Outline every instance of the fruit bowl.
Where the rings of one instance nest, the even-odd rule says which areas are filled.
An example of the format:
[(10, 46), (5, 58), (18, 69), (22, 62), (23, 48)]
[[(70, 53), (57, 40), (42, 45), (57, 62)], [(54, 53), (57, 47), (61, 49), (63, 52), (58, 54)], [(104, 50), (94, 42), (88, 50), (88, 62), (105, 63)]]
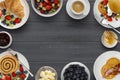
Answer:
[[(40, 80), (41, 76), (41, 72), (43, 71), (47, 71), (45, 70), (50, 71), (53, 73), (54, 73), (55, 76), (54, 77), (55, 79), (53, 80), (57, 80), (58, 76), (56, 70), (53, 68), (49, 66), (44, 66), (40, 68), (39, 69), (36, 74), (35, 76), (35, 80)], [(47, 77), (47, 75), (44, 76)], [(51, 75), (50, 73), (49, 75)], [(46, 73), (45, 72), (45, 74), (46, 74)], [(51, 79), (50, 78), (50, 80), (51, 80)]]
[[(80, 63), (80, 62), (71, 62), (71, 63), (69, 63), (69, 64), (65, 65), (65, 67), (63, 69), (61, 73), (61, 80), (73, 80), (73, 76), (75, 80), (90, 80), (90, 72), (89, 72), (89, 69), (87, 68), (87, 66), (84, 65), (83, 63)], [(85, 78), (87, 74), (87, 78), (86, 79), (81, 79), (81, 77), (83, 78), (83, 76), (80, 75), (84, 75), (85, 72)], [(76, 69), (72, 69), (73, 66), (75, 68), (75, 66), (77, 66)], [(68, 69), (70, 69), (70, 73)], [(79, 68), (81, 71), (79, 71)], [(74, 75), (74, 74), (76, 74)], [(67, 75), (65, 76), (65, 75)], [(68, 78), (69, 77), (69, 79)], [(84, 70), (84, 71), (83, 71)], [(67, 73), (66, 73), (67, 72)], [(77, 74), (77, 75), (76, 75)], [(79, 76), (79, 77), (78, 76)], [(66, 78), (65, 77), (66, 77)], [(71, 77), (71, 78), (70, 78)], [(64, 79), (65, 78), (65, 79)]]
[(63, 0), (31, 0), (32, 7), (35, 12), (39, 15), (45, 17), (51, 17), (57, 14), (61, 9), (63, 4)]

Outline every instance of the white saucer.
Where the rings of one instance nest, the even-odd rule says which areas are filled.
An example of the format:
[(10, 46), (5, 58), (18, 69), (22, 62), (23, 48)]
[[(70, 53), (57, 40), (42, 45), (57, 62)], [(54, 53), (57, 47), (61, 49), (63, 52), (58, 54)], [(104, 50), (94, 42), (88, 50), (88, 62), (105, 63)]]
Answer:
[[(100, 16), (101, 14), (98, 9), (98, 5), (100, 1), (103, 1), (101, 0), (96, 0), (94, 4), (94, 6), (93, 10), (94, 16), (98, 23), (107, 28), (111, 28), (109, 26), (105, 24), (101, 24), (100, 21), (104, 18)], [(117, 22), (114, 18), (112, 22), (110, 22), (106, 20), (107, 23), (115, 27), (116, 28), (120, 27), (120, 17)]]
[[(104, 78), (103, 78), (101, 74), (101, 69), (108, 59), (115, 57), (116, 58), (120, 59), (120, 52), (116, 51), (108, 51), (106, 52), (105, 52), (98, 57), (95, 62), (94, 65), (93, 71), (95, 76), (96, 80), (108, 80)], [(120, 78), (120, 74), (117, 75), (112, 79), (109, 80), (119, 80)]]
[(66, 10), (68, 14), (68, 15), (74, 19), (81, 19), (85, 18), (88, 14), (90, 10), (90, 4), (88, 0), (85, 0), (87, 6), (84, 12), (84, 15), (76, 15), (71, 12), (70, 7), (71, 2), (75, 0), (68, 0), (67, 4), (66, 5)]

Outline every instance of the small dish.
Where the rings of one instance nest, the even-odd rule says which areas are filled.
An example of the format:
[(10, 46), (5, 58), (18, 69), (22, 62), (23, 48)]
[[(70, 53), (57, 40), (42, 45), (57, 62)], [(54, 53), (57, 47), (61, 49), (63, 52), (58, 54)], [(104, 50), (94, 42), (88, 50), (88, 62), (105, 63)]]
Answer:
[[(111, 44), (113, 45), (111, 45), (107, 43), (105, 37), (104, 39), (104, 35), (102, 35), (101, 39), (101, 43), (107, 48), (112, 48), (116, 46), (118, 42), (118, 41), (114, 39), (114, 43)], [(116, 39), (118, 39), (118, 37), (113, 31), (109, 31), (113, 33)], [(104, 33), (103, 32), (103, 34), (104, 34)]]
[(86, 65), (82, 64), (84, 63), (78, 62), (71, 62), (64, 66), (63, 70), (62, 68), (61, 76), (61, 80), (64, 80), (64, 74), (66, 69), (71, 65), (78, 65), (85, 68), (85, 71), (88, 75), (88, 80), (90, 80), (90, 72)]
[[(120, 59), (120, 52), (117, 51), (108, 51), (101, 54), (95, 61), (95, 62), (94, 61), (93, 72), (94, 72), (94, 76), (95, 76), (96, 80), (107, 80), (107, 79), (103, 78), (101, 73), (101, 69), (105, 63), (106, 64), (106, 62), (109, 59), (114, 57), (114, 58), (117, 58)], [(120, 79), (120, 75), (116, 75), (113, 79), (110, 79), (110, 80), (119, 80)], [(109, 80), (109, 79), (108, 80)]]
[[(60, 0), (59, 7), (55, 12), (46, 14), (42, 14), (40, 11), (35, 8), (35, 1), (33, 0), (31, 0), (31, 4), (34, 11), (39, 15), (43, 17), (51, 17), (57, 14), (61, 9), (63, 4), (63, 0)], [(45, 0), (43, 0), (43, 1), (44, 1)]]
[(49, 70), (54, 73), (55, 73), (55, 80), (57, 80), (58, 76), (56, 70), (53, 68), (49, 66), (44, 66), (40, 68), (39, 69), (36, 74), (35, 76), (35, 80), (39, 80), (40, 78), (40, 74), (42, 71)]
[(74, 19), (78, 19), (79, 20), (84, 18), (89, 14), (90, 10), (90, 4), (88, 0), (84, 0), (86, 3), (87, 7), (85, 9), (83, 14), (81, 15), (76, 15), (72, 12), (70, 8), (71, 4), (74, 0), (68, 0), (67, 4), (66, 5), (66, 10), (69, 16)]
[(0, 33), (4, 33), (8, 35), (9, 37), (9, 41), (8, 45), (4, 46), (0, 46), (1, 49), (4, 49), (9, 47), (12, 43), (12, 38), (11, 34), (5, 31), (0, 31)]

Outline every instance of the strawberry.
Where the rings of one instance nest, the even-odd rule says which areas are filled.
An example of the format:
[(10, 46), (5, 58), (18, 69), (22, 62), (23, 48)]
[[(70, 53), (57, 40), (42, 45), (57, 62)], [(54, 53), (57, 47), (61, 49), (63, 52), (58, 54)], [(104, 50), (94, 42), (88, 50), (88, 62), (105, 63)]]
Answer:
[(5, 16), (6, 21), (7, 20), (11, 20), (11, 16), (10, 15), (6, 15), (8, 16)]
[(3, 15), (2, 10), (0, 10), (0, 17)]
[(40, 11), (43, 15), (45, 11), (41, 9)]
[(20, 66), (20, 70), (19, 68), (20, 72), (24, 72), (24, 70), (21, 64)]
[(2, 80), (6, 80), (6, 78), (3, 74), (2, 79)]
[(44, 7), (48, 5), (47, 4), (46, 2), (43, 2), (43, 5)]
[(6, 80), (11, 80), (11, 76), (10, 75), (6, 75)]
[(16, 73), (14, 71), (12, 74), (13, 77), (16, 77)]
[(44, 0), (44, 2), (49, 3), (49, 0)]
[(43, 3), (41, 2), (39, 6), (41, 9), (43, 7)]
[(54, 0), (54, 3), (57, 4), (58, 4), (58, 0)]
[(20, 18), (16, 18), (14, 21), (14, 23), (20, 23), (21, 19)]
[(111, 19), (113, 18), (109, 17), (106, 19), (111, 22), (113, 20)]
[(21, 74), (19, 77), (22, 79), (23, 79), (27, 76), (25, 74)]
[(103, 0), (103, 4), (106, 5), (107, 5), (108, 1), (109, 0)]
[(46, 6), (46, 10), (51, 10), (52, 6), (48, 5)]

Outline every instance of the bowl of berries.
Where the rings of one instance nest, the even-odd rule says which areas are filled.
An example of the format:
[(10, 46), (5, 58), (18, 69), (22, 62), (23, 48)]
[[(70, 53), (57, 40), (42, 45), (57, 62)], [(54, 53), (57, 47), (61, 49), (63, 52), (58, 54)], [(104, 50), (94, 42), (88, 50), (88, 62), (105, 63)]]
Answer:
[(88, 68), (83, 64), (79, 62), (72, 62), (68, 64), (63, 68), (63, 69), (61, 73), (61, 80), (90, 80), (90, 73)]
[(35, 12), (39, 15), (45, 17), (51, 17), (57, 14), (61, 9), (63, 4), (63, 0), (31, 0), (32, 7)]

